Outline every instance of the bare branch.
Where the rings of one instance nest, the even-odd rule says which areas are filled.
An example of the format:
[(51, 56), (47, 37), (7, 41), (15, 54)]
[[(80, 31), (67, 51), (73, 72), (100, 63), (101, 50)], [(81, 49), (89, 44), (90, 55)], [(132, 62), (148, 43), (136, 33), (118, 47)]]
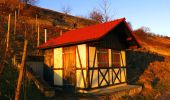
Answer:
[(71, 7), (67, 5), (68, 6), (63, 6), (62, 8), (62, 12), (64, 12), (66, 14), (70, 14), (72, 10), (72, 8)]
[(103, 22), (103, 17), (102, 13), (98, 10), (97, 9), (93, 9), (93, 11), (91, 13), (90, 11), (89, 18), (98, 22)]
[(106, 22), (112, 19), (113, 16), (110, 15), (111, 9), (110, 10), (111, 4), (112, 3), (108, 1), (110, 0), (100, 0), (101, 2), (99, 4), (99, 9), (98, 10), (94, 10), (94, 8), (92, 12), (90, 12), (89, 17), (89, 18), (100, 22), (103, 21), (101, 22)]
[(101, 11), (103, 15), (103, 19), (105, 23), (106, 22), (110, 20), (109, 14), (110, 12), (110, 4), (109, 0), (102, 0), (100, 5)]

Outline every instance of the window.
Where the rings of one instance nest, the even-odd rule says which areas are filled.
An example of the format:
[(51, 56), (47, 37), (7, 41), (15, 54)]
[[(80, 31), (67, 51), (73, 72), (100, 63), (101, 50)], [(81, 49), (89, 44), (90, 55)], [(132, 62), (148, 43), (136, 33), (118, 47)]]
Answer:
[(97, 53), (98, 57), (97, 55), (98, 59), (98, 67), (108, 67), (109, 65), (109, 60), (108, 53), (108, 49), (97, 49)]
[(112, 65), (116, 67), (120, 66), (120, 51), (116, 51), (112, 50)]

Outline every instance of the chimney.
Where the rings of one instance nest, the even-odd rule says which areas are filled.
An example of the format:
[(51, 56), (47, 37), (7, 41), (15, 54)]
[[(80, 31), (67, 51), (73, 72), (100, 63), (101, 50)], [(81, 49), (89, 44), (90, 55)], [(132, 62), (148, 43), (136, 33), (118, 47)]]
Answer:
[(44, 28), (45, 37), (46, 38), (44, 39), (46, 44), (47, 40), (47, 28)]

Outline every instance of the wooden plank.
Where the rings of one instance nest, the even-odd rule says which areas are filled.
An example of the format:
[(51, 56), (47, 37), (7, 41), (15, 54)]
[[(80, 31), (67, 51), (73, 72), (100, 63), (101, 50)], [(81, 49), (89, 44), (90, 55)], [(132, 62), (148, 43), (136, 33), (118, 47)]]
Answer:
[(89, 78), (90, 80), (89, 72), (88, 68), (89, 70), (89, 46), (90, 45), (86, 44), (86, 69), (87, 73), (86, 76), (86, 80), (87, 88), (91, 87), (90, 86), (90, 82), (89, 84), (90, 81)]
[[(89, 68), (89, 70), (93, 70), (104, 69), (110, 69), (121, 68), (119, 67), (115, 67), (117, 66), (113, 67), (103, 67), (97, 68), (99, 67)], [(123, 68), (127, 68), (125, 67), (120, 67)]]
[(63, 50), (63, 62), (64, 60), (63, 66), (64, 70), (63, 75), (64, 73), (63, 81), (65, 85), (75, 85), (76, 83), (76, 67), (75, 69), (76, 65), (76, 58), (75, 60), (76, 54), (76, 46), (73, 46), (69, 47), (64, 47)]
[(88, 70), (85, 68), (76, 68), (76, 70)]
[(100, 85), (100, 80), (99, 73), (100, 69), (98, 67), (98, 88)]
[(110, 70), (108, 69), (107, 68), (108, 72), (108, 81), (110, 85)]
[(63, 70), (63, 68), (51, 68), (54, 70)]

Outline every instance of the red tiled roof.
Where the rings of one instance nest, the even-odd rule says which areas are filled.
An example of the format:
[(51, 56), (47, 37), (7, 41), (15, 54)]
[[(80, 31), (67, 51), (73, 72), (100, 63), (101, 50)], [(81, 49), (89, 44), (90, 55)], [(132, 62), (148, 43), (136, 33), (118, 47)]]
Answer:
[(39, 46), (38, 48), (41, 49), (51, 48), (55, 47), (64, 46), (68, 45), (73, 44), (81, 43), (95, 40), (99, 39), (106, 35), (109, 31), (113, 29), (122, 22), (125, 22), (125, 18), (120, 18), (122, 19), (119, 19), (112, 21), (104, 23), (94, 25), (83, 28), (72, 30), (65, 33), (60, 37), (56, 37), (51, 39), (45, 43)]

